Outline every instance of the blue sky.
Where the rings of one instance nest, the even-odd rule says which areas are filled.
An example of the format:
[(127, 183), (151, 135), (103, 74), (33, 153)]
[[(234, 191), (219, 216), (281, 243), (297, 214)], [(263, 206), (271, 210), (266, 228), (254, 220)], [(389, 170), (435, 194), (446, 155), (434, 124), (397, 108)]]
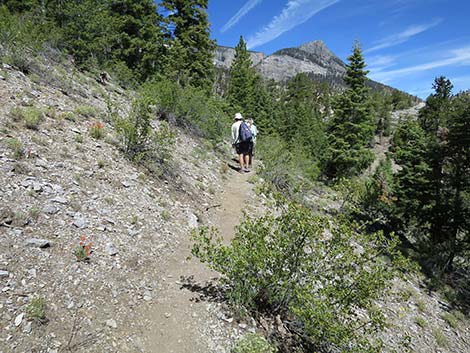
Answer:
[(321, 39), (337, 55), (345, 61), (350, 52), (355, 38), (361, 42), (371, 78), (424, 98), (432, 91), (432, 82), (436, 76), (444, 75), (452, 80), (455, 93), (470, 88), (470, 0), (209, 0), (209, 17), (212, 27), (212, 36), (219, 45), (235, 46), (242, 34), (251, 49), (269, 54), (286, 47), (294, 47), (313, 40)]

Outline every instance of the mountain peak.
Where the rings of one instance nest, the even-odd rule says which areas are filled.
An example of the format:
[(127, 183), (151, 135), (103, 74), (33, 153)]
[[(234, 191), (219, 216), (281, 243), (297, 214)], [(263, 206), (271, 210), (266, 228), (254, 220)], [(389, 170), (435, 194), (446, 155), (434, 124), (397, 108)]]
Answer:
[(310, 54), (312, 54), (324, 56), (335, 56), (322, 40), (316, 40), (301, 45), (297, 48)]

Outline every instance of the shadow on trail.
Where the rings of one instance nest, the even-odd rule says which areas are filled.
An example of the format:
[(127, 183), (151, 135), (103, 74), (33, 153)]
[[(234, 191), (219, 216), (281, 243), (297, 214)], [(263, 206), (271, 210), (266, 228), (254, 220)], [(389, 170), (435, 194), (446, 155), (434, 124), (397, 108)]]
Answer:
[(237, 171), (237, 172), (240, 171), (240, 167), (237, 163), (237, 165), (235, 165), (231, 163), (227, 163), (227, 166), (231, 169)]
[(181, 285), (181, 289), (186, 289), (194, 293), (199, 294), (199, 297), (191, 299), (191, 301), (198, 302), (204, 301), (209, 302), (221, 303), (226, 301), (226, 289), (221, 284), (217, 283), (217, 279), (215, 278), (212, 279), (203, 283), (199, 283), (194, 280), (194, 276), (190, 275), (190, 276), (180, 276)]

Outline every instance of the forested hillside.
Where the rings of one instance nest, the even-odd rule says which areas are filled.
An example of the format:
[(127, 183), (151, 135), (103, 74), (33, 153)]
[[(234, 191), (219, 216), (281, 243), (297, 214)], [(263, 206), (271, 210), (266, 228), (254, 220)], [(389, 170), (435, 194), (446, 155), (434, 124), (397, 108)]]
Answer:
[[(463, 352), (470, 351), (468, 316), (470, 305), (470, 92), (453, 92), (452, 81), (442, 76), (429, 83), (435, 90), (420, 107), (412, 96), (396, 90), (372, 89), (360, 42), (354, 42), (345, 66), (322, 47), (313, 44), (277, 53), (294, 57), (308, 53), (309, 61), (319, 63), (332, 72), (343, 70), (338, 82), (314, 73), (298, 73), (282, 84), (260, 75), (241, 35), (228, 72), (217, 70), (214, 64), (216, 50), (207, 13), (208, 0), (82, 0), (0, 0), (0, 161), (0, 225), (1, 239), (0, 352), (132, 351), (169, 352), (174, 344), (184, 352)], [(197, 323), (203, 335), (214, 335), (213, 327), (220, 329), (218, 341), (172, 342), (160, 337), (166, 348), (149, 347), (142, 338), (160, 334), (147, 331), (157, 323), (149, 313), (160, 305), (196, 307), (202, 301), (208, 308), (185, 317), (185, 328), (175, 314), (174, 326), (184, 331)], [(250, 175), (240, 175), (231, 161), (230, 127), (236, 112), (253, 119), (259, 131), (255, 152), (256, 170)], [(227, 179), (243, 184), (249, 209), (236, 229), (219, 233), (213, 216), (227, 193)], [(208, 283), (194, 283), (198, 278), (175, 278), (161, 273), (169, 266), (188, 266), (189, 256), (184, 255), (190, 243), (195, 269), (202, 262), (220, 275)], [(194, 302), (173, 299), (180, 289), (200, 294)], [(165, 289), (165, 281), (176, 281), (173, 291)], [(159, 319), (172, 321), (170, 311)], [(214, 313), (216, 324), (204, 321)]]

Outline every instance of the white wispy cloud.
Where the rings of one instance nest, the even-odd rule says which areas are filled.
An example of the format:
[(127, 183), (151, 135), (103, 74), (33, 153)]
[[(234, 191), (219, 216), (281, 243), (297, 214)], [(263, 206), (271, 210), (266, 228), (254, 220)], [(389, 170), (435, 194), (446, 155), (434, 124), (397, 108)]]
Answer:
[(394, 65), (395, 64), (397, 60), (397, 56), (395, 55), (376, 55), (378, 56), (373, 56), (368, 58), (367, 61), (368, 65), (368, 69), (375, 72), (382, 71), (387, 68)]
[(248, 0), (239, 10), (232, 18), (230, 18), (228, 22), (222, 27), (221, 32), (225, 32), (239, 22), (242, 17), (243, 17), (249, 12), (256, 6), (262, 2), (264, 0)]
[(445, 58), (428, 62), (426, 63), (403, 68), (393, 70), (385, 71), (380, 71), (371, 73), (370, 77), (374, 80), (382, 82), (388, 82), (394, 79), (408, 75), (443, 67), (456, 66), (470, 66), (470, 46), (466, 46), (449, 51), (449, 56)]
[(303, 23), (322, 10), (340, 1), (341, 0), (288, 0), (288, 1), (281, 13), (273, 18), (269, 24), (253, 35), (250, 36), (247, 41), (247, 47), (251, 49), (269, 42), (286, 32)]
[(371, 52), (401, 44), (407, 41), (413, 37), (430, 29), (436, 26), (442, 22), (442, 19), (438, 19), (430, 23), (422, 25), (413, 25), (409, 27), (403, 31), (389, 36), (380, 40), (380, 41), (376, 42), (376, 45), (364, 51), (366, 53)]

